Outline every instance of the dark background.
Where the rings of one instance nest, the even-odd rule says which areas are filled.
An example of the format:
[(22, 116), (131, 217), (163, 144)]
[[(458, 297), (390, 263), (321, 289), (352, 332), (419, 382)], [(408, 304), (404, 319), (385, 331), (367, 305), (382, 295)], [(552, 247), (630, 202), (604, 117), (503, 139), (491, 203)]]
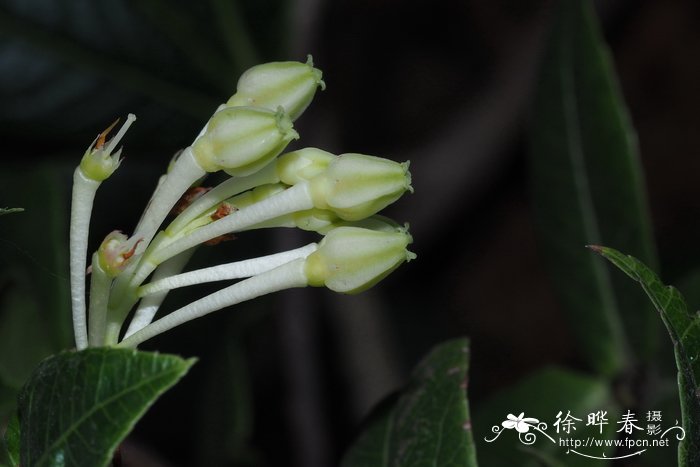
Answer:
[[(303, 60), (310, 52), (327, 85), (297, 124), (303, 146), (318, 146), (333, 152), (359, 152), (410, 161), (415, 190), (386, 211), (397, 220), (410, 222), (417, 260), (402, 267), (372, 291), (351, 298), (316, 289), (286, 292), (191, 323), (143, 347), (201, 358), (187, 378), (153, 407), (124, 446), (125, 460), (138, 465), (290, 465), (310, 467), (332, 465), (355, 435), (359, 422), (378, 400), (401, 385), (411, 367), (433, 344), (453, 336), (471, 336), (470, 396), (472, 405), (545, 363), (561, 363), (577, 369), (581, 363), (539, 255), (531, 218), (527, 166), (528, 111), (553, 4), (546, 1), (344, 0), (164, 2), (137, 1), (1, 0), (0, 5), (0, 131), (3, 171), (31, 184), (39, 167), (49, 167), (62, 182), (54, 195), (67, 206), (71, 171), (94, 136), (116, 118), (132, 111), (139, 118), (124, 141), (124, 165), (99, 191), (91, 234), (94, 247), (111, 229), (131, 230), (159, 176), (176, 150), (189, 144), (216, 106), (232, 95), (238, 75), (250, 65), (271, 60)], [(671, 283), (696, 268), (698, 256), (698, 140), (700, 92), (700, 3), (691, 0), (653, 1), (599, 1), (598, 12), (638, 137), (663, 278)], [(195, 265), (267, 253), (304, 242), (300, 232), (251, 232), (198, 256)], [(41, 213), (24, 212), (37, 222), (37, 243), (44, 233)], [(23, 205), (22, 200), (4, 192), (0, 205)], [(50, 271), (64, 281), (68, 271)], [(187, 298), (173, 293), (171, 304)]]

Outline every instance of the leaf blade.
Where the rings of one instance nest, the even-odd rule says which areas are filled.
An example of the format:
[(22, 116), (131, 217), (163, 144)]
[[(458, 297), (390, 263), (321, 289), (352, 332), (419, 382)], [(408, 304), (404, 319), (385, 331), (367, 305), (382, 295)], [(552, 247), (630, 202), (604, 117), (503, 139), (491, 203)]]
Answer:
[(621, 96), (610, 58), (588, 1), (559, 2), (535, 100), (531, 136), (531, 167), (535, 220), (546, 260), (558, 295), (569, 317), (580, 348), (589, 366), (604, 375), (614, 375), (630, 364), (633, 355), (645, 360), (653, 357), (656, 347), (657, 323), (643, 311), (648, 305), (640, 294), (616, 278), (611, 279), (608, 271), (589, 257), (582, 247), (592, 243), (624, 244), (648, 262), (655, 263), (651, 230), (634, 133)]
[(154, 401), (185, 374), (194, 362), (173, 356), (119, 349), (100, 348), (76, 352), (66, 352), (50, 357), (42, 362), (21, 391), (19, 397), (20, 431), (20, 457), (23, 465), (31, 466), (75, 465), (107, 465), (115, 448)]
[(632, 256), (625, 255), (613, 248), (593, 246), (592, 250), (598, 253), (635, 281), (639, 283), (659, 313), (673, 343), (678, 373), (678, 381), (680, 393), (681, 410), (686, 438), (679, 443), (679, 466), (699, 465), (700, 459), (700, 313), (689, 314), (685, 301), (678, 290), (673, 287), (664, 285), (656, 274), (643, 263)]
[(366, 429), (343, 458), (342, 467), (429, 466), (435, 465), (461, 467), (477, 467), (466, 389), (468, 366), (468, 339), (456, 339), (437, 346), (416, 367), (406, 388), (392, 401), (383, 405)]

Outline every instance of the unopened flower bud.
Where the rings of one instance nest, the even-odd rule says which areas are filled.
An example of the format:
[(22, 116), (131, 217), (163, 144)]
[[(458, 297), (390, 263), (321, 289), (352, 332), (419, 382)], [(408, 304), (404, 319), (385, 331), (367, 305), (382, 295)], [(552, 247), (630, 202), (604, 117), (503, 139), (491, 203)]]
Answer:
[(313, 98), (318, 87), (325, 88), (321, 70), (314, 68), (310, 55), (308, 61), (304, 63), (291, 61), (287, 62), (273, 62), (255, 66), (246, 71), (240, 78), (237, 85), (237, 92), (227, 102), (226, 106), (247, 106), (260, 107), (275, 110), (278, 106), (282, 106), (293, 121), (297, 119), (309, 105)]
[(293, 129), (291, 120), (281, 108), (276, 111), (250, 107), (229, 107), (216, 112), (209, 122), (207, 130), (192, 146), (194, 157), (202, 168), (209, 172), (224, 170), (231, 175), (238, 176), (250, 175), (265, 166), (285, 148), (290, 141), (299, 137), (298, 133)]
[(310, 180), (314, 206), (319, 208), (332, 210), (340, 217), (345, 220), (359, 220), (374, 214), (395, 201), (406, 191), (412, 191), (410, 174), (408, 170), (409, 162), (399, 163), (383, 158), (359, 154), (344, 154), (339, 156), (330, 163), (327, 170)]
[(326, 170), (331, 161), (336, 160), (336, 155), (320, 149), (310, 147), (287, 153), (280, 156), (276, 162), (277, 166), (277, 173), (280, 180), (285, 184), (292, 185), (304, 180), (309, 180), (319, 174)]
[(405, 249), (413, 240), (405, 229), (398, 229), (391, 232), (377, 231), (355, 227), (339, 227), (329, 232), (319, 244), (317, 251), (308, 256), (305, 265), (305, 272), (310, 286), (325, 286), (334, 291), (344, 293), (356, 293), (366, 290), (378, 282), (404, 262), (415, 258), (415, 254)]
[(128, 259), (132, 257), (135, 251), (138, 242), (134, 243), (129, 242), (128, 237), (119, 231), (113, 231), (104, 239), (97, 252), (98, 256), (99, 265), (109, 277), (116, 277), (123, 271), (126, 266)]

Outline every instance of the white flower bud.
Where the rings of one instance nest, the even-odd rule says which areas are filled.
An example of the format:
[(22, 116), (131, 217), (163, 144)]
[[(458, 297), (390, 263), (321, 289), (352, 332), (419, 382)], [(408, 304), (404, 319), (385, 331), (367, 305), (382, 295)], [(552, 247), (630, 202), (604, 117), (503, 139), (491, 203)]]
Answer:
[(296, 120), (308, 106), (312, 100), (318, 87), (325, 89), (321, 71), (313, 67), (313, 63), (310, 55), (307, 63), (295, 62), (273, 62), (255, 66), (246, 71), (239, 79), (236, 93), (227, 102), (226, 106), (247, 106), (260, 107), (275, 110), (280, 106), (284, 108), (292, 121)]
[(408, 170), (409, 162), (399, 163), (383, 158), (359, 154), (344, 154), (339, 156), (330, 163), (327, 170), (315, 177), (310, 182), (314, 206), (321, 209), (331, 209), (342, 219), (351, 221), (363, 219), (376, 213), (399, 198), (406, 191), (412, 191), (410, 174)]
[(377, 231), (356, 227), (338, 227), (327, 234), (319, 244), (318, 250), (307, 257), (304, 271), (311, 286), (325, 286), (334, 291), (344, 293), (358, 293), (371, 287), (395, 269), (402, 263), (415, 258), (415, 254), (406, 250), (407, 245), (412, 242), (412, 238), (404, 228), (391, 231)]
[(245, 176), (256, 172), (266, 165), (284, 149), (291, 140), (298, 139), (299, 135), (292, 127), (292, 123), (287, 114), (281, 109), (275, 111), (250, 107), (229, 107), (216, 112), (209, 122), (205, 133), (195, 141), (192, 147), (193, 154), (199, 165), (208, 172), (223, 170), (234, 176)]

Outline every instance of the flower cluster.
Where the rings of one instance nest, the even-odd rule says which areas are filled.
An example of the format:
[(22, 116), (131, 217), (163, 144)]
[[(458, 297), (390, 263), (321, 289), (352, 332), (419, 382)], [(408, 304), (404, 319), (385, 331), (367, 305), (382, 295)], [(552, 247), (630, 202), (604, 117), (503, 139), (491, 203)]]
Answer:
[[(372, 286), (405, 261), (416, 257), (406, 249), (412, 240), (406, 228), (377, 213), (411, 189), (408, 164), (356, 153), (335, 155), (314, 147), (283, 153), (289, 143), (300, 137), (292, 126), (324, 83), (310, 59), (306, 62), (276, 62), (255, 66), (241, 76), (235, 94), (214, 113), (192, 145), (180, 152), (158, 184), (131, 237), (117, 231), (110, 233), (91, 257), (89, 302), (87, 307), (85, 278), (88, 229), (93, 200), (99, 185), (120, 166), (118, 144), (135, 117), (131, 114), (114, 138), (106, 140), (111, 127), (97, 137), (75, 171), (71, 214), (70, 249), (72, 308), (77, 349), (93, 346), (134, 346), (173, 327), (206, 314), (272, 292), (294, 287), (323, 286), (341, 293), (357, 293)], [(323, 234), (322, 240), (293, 250), (183, 273), (186, 263), (200, 244), (214, 244), (236, 232), (269, 227), (294, 227)], [(167, 293), (174, 288), (207, 282), (237, 280), (233, 284), (154, 320)], [(208, 173), (224, 171), (231, 177), (210, 190), (198, 185)], [(125, 321), (135, 307), (131, 320), (125, 330)], [(163, 225), (171, 211), (176, 217)]]

